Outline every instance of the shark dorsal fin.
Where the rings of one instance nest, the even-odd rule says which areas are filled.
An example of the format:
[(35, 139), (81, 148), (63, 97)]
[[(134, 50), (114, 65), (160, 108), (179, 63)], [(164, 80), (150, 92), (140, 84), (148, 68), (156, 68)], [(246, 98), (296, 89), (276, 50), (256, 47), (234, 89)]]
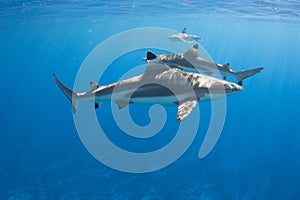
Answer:
[(148, 63), (147, 67), (143, 76), (143, 78), (150, 77), (152, 77), (165, 71), (169, 70), (170, 69), (166, 66), (162, 64), (158, 63)]
[(228, 70), (230, 70), (230, 63), (227, 63), (222, 66)]
[(157, 57), (154, 53), (150, 52), (147, 52), (147, 60), (152, 60), (157, 58)]
[(90, 82), (90, 91), (93, 91), (100, 87), (97, 83), (93, 82)]
[(186, 34), (186, 28), (185, 26), (181, 33), (184, 34)]
[(182, 55), (186, 58), (193, 58), (198, 57), (198, 50), (199, 46), (200, 45), (196, 44), (195, 45), (194, 44), (192, 48), (191, 48)]

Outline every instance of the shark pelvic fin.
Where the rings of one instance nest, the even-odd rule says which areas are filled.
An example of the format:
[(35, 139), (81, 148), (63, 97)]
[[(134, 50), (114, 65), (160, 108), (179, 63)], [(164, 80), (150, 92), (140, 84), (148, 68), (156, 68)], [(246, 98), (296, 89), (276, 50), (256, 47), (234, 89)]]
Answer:
[(177, 122), (181, 122), (183, 120), (191, 113), (193, 109), (196, 105), (197, 104), (197, 100), (185, 100), (181, 102), (178, 102), (178, 109), (177, 118)]

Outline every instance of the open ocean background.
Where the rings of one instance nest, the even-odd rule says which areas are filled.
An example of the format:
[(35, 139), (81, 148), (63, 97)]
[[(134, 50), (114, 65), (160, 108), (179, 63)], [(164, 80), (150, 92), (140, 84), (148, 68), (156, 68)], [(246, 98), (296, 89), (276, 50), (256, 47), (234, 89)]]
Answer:
[[(97, 1), (69, 0), (59, 1), (43, 0), (29, 1), (1, 0), (0, 5), (0, 59), (1, 63), (0, 84), (0, 199), (156, 199), (289, 199), (300, 199), (300, 105), (300, 1), (263, 0), (197, 1), (193, 0), (177, 1)], [(186, 26), (188, 33), (201, 35), (204, 39), (200, 44), (216, 62), (223, 63), (230, 62), (233, 69), (238, 70), (260, 67), (265, 67), (262, 72), (244, 81), (245, 90), (232, 96), (227, 99), (227, 112), (225, 124), (221, 137), (211, 153), (203, 159), (198, 159), (198, 152), (209, 123), (210, 113), (210, 102), (200, 102), (201, 116), (200, 127), (194, 142), (181, 158), (169, 166), (161, 170), (145, 174), (133, 174), (120, 172), (105, 166), (94, 158), (86, 149), (80, 140), (74, 125), (70, 104), (55, 84), (52, 75), (54, 71), (63, 83), (71, 87), (82, 62), (93, 48), (109, 37), (123, 31), (144, 27), (161, 27), (180, 31)], [(160, 148), (174, 137), (172, 130), (178, 128), (176, 117), (177, 108), (167, 108), (168, 118), (165, 130), (149, 142), (132, 141), (118, 130), (110, 114), (110, 103), (105, 103), (96, 111), (100, 122), (104, 120), (106, 129), (112, 131), (107, 134), (121, 146), (132, 151), (147, 151)], [(114, 83), (122, 75), (119, 69), (128, 70), (132, 67), (144, 63), (139, 59), (146, 54), (146, 50), (137, 53), (137, 58), (130, 55), (114, 62), (100, 84)], [(131, 114), (138, 124), (145, 125), (149, 124), (148, 106), (131, 105)]]

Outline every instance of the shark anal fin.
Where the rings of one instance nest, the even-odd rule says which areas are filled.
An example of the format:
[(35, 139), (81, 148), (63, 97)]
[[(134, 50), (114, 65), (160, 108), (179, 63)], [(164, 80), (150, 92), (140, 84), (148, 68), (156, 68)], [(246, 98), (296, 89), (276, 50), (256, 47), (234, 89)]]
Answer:
[(115, 102), (118, 106), (119, 109), (121, 109), (125, 107), (131, 103), (133, 103), (131, 101), (127, 100), (116, 100)]
[(193, 109), (196, 105), (197, 104), (197, 100), (185, 100), (187, 101), (178, 102), (178, 109), (177, 118), (177, 122), (181, 122), (183, 120), (191, 113)]

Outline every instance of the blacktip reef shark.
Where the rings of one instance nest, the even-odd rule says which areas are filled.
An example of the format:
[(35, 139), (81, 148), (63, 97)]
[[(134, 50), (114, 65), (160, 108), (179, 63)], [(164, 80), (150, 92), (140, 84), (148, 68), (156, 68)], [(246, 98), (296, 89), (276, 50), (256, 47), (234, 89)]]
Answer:
[[(196, 73), (184, 72), (176, 68), (171, 69), (161, 64), (148, 63), (145, 73), (140, 75), (104, 86), (100, 86), (92, 82), (90, 84), (90, 90), (86, 92), (80, 93), (75, 92), (63, 85), (53, 73), (55, 82), (72, 104), (73, 113), (75, 113), (79, 103), (82, 101), (91, 100), (95, 102), (95, 108), (98, 108), (100, 103), (107, 101), (115, 101), (120, 109), (132, 103), (141, 104), (151, 104), (174, 105), (178, 105), (177, 121), (180, 122), (188, 116), (196, 105), (198, 101), (202, 101), (210, 99), (221, 98), (226, 96), (243, 90), (243, 87), (233, 83), (204, 75)], [(176, 96), (174, 93), (170, 88), (176, 89)]]
[(248, 70), (244, 70), (236, 72), (230, 68), (229, 63), (225, 64), (224, 65), (212, 62), (203, 58), (198, 55), (198, 51), (199, 45), (195, 44), (194, 46), (184, 53), (170, 54), (164, 54), (156, 55), (151, 52), (147, 52), (147, 57), (142, 59), (148, 62), (164, 64), (172, 68), (177, 68), (181, 69), (185, 71), (200, 72), (208, 75), (221, 73), (225, 81), (227, 76), (233, 76), (236, 78), (239, 85), (242, 85), (242, 81), (246, 78), (251, 76), (259, 72), (264, 69), (261, 67), (257, 68)]
[(180, 41), (184, 42), (191, 43), (195, 42), (195, 40), (202, 40), (202, 37), (198, 35), (187, 34), (186, 32), (186, 28), (184, 28), (182, 32), (177, 34), (170, 35), (168, 38), (173, 41)]

